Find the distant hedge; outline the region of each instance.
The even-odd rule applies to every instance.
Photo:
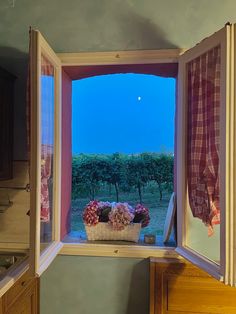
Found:
[[[173,190],[173,171],[174,159],[173,155],[168,154],[148,153],[129,155],[115,153],[111,155],[99,154],[95,155],[87,154],[80,154],[72,157],[72,196],[74,199],[80,197],[88,197],[92,200],[96,198],[96,195],[104,184],[111,186],[114,186],[116,193],[116,201],[119,201],[119,191],[128,192],[135,188],[139,195],[140,202],[142,202],[142,189],[151,181],[156,183],[160,196],[161,201],[163,190]]]

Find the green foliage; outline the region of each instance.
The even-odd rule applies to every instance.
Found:
[[[159,192],[160,196],[160,200],[162,200],[163,190],[173,191],[173,177],[174,159],[172,155],[164,154],[156,154],[144,153],[140,155],[142,156],[142,157],[145,161],[146,166],[149,176],[149,180],[151,181],[155,181],[158,187]]]
[[[147,165],[144,159],[141,155],[133,155],[127,160],[126,167],[127,182],[130,187],[134,187],[137,188],[139,196],[140,203],[142,203],[142,189],[150,179],[148,170]]]
[[[160,195],[160,201],[164,190],[169,191],[173,191],[173,170],[174,160],[173,155],[152,153],[145,153],[133,155],[125,155],[117,153],[110,155],[101,154],[95,155],[90,155],[82,154],[74,156],[72,162],[72,198],[75,199],[81,197],[88,197],[92,200],[95,199],[97,193],[107,186],[115,188],[116,194],[116,201],[119,201],[119,191],[128,192],[136,189],[139,196],[140,203],[142,203],[142,192],[145,188],[145,186],[151,182],[155,182]]]

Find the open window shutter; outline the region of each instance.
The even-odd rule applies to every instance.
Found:
[[[178,97],[177,146],[177,195],[178,241],[177,252],[184,257],[216,278],[230,285],[235,285],[235,234],[233,230],[235,223],[235,216],[233,212],[236,204],[235,194],[235,125],[234,92],[235,88],[234,73],[234,26],[226,25],[225,27],[183,54],[179,59]]]
[[[60,239],[60,192],[61,134],[61,64],[59,59],[49,45],[38,31],[32,30],[30,35],[31,43],[30,78],[31,112],[31,121],[30,132],[31,138],[30,163],[31,207],[30,211],[31,225],[30,231],[31,259],[30,263],[31,267],[31,271],[39,275],[46,269],[59,251],[62,246]]]

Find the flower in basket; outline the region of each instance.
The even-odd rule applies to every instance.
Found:
[[[112,227],[115,230],[122,230],[133,221],[134,217],[134,209],[127,203],[113,203],[112,206],[112,208],[109,214],[109,222],[108,222]]]
[[[149,224],[150,220],[149,212],[148,208],[141,204],[137,204],[135,207],[134,213],[134,217],[133,222],[136,223],[141,223],[141,227],[143,228],[147,226]]]
[[[110,202],[104,202],[100,201],[99,203],[98,201],[98,208],[99,222],[108,222],[109,220],[109,214],[112,208],[112,206]]]
[[[99,221],[98,208],[99,210],[99,202],[95,200],[94,201],[90,201],[86,206],[83,215],[83,219],[85,223],[89,226],[93,226],[97,224]]]
[[[149,212],[148,208],[141,204],[137,204],[134,208],[127,203],[113,202],[114,203],[98,201],[94,200],[89,202],[84,209],[83,218],[84,223],[88,226],[95,226],[100,222],[104,222],[109,224],[114,230],[123,230],[127,226],[133,223],[141,223],[142,228],[146,227],[149,223],[150,219]]]
[[[95,201],[90,201],[86,206],[84,210],[83,216],[83,220],[87,226],[94,226],[100,222],[108,222],[109,218],[109,213],[111,210],[111,204],[108,202],[101,202],[94,200]]]

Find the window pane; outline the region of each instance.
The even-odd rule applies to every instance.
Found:
[[[220,212],[219,203],[220,199],[219,172],[219,147],[220,125],[220,47],[218,46],[210,50],[206,53],[198,57],[187,64],[187,76],[188,88],[187,101],[188,105],[187,164],[188,198],[189,203],[187,207],[186,218],[186,226],[187,246],[208,258],[218,263],[220,260]]]
[[[40,215],[41,223],[41,230],[40,234],[41,244],[41,250],[45,249],[49,243],[51,243],[53,239],[53,225],[52,221],[53,217],[53,168],[54,146],[54,68],[48,60],[42,55],[41,72],[41,217]]]

